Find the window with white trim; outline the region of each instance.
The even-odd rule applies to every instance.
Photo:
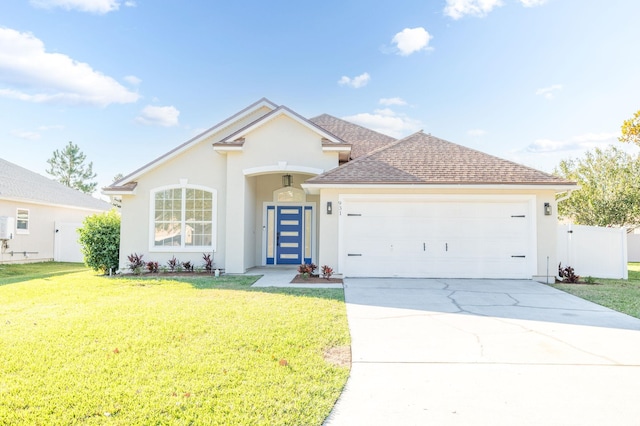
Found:
[[[160,250],[167,249],[172,251],[178,249],[210,250],[215,249],[215,225],[216,191],[200,187],[185,186],[183,187],[169,187],[152,191],[151,195],[153,224],[151,248]]]
[[[29,209],[22,209],[18,208],[16,212],[16,234],[29,234]]]

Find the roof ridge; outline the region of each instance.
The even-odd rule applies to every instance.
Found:
[[[575,185],[574,183],[545,172],[459,144],[419,131],[379,148],[352,161],[308,180],[310,184],[344,183],[353,184],[366,184],[370,183],[387,184],[498,184]]]
[[[478,149],[455,143],[445,139],[436,136],[428,135],[431,137],[438,140],[470,150],[485,156],[488,156],[504,162],[506,162],[519,167],[525,168],[538,173],[542,173],[548,176],[557,177],[551,173],[546,172],[517,162],[478,150]]]
[[[324,113],[317,116],[309,118],[311,121],[319,118],[323,116],[326,116],[339,121],[346,123],[352,126],[355,126],[361,129],[381,135],[387,137],[397,140],[398,139],[394,137],[369,128],[352,122],[332,115],[330,114]]]
[[[372,156],[373,155],[395,146],[418,134],[424,132],[421,130],[413,133],[407,136],[400,139],[396,139],[395,141],[383,146],[377,148],[368,153],[361,156],[355,159],[354,159],[343,165],[340,167],[345,167],[350,164],[362,161]]]
[[[353,164],[357,164],[367,159],[373,155],[380,152],[392,147],[396,146],[409,138],[424,132],[420,130],[400,139],[395,140],[395,141],[381,147],[377,148],[370,152],[354,159],[348,162],[326,172],[312,178],[311,181],[317,177],[322,177],[329,176],[335,172],[337,172],[349,167],[349,166]]]

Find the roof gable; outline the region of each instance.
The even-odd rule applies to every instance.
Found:
[[[112,206],[106,202],[47,178],[0,158],[0,199],[68,207],[98,211],[108,211]]]
[[[277,108],[277,105],[266,98],[262,98],[235,114],[196,136],[156,159],[150,162],[104,189],[105,193],[114,193],[127,187],[127,184],[133,181],[145,173],[157,167],[180,154],[195,145],[212,136],[244,118],[265,108],[271,111]]]
[[[318,134],[329,143],[347,145],[346,142],[339,137],[322,127],[303,117],[285,106],[280,106],[269,113],[264,115],[248,125],[226,137],[213,145],[219,145],[227,143],[232,143],[243,138],[252,131],[268,123],[281,116],[286,116],[307,128]]]
[[[473,185],[482,184],[573,185],[574,183],[544,172],[431,136],[421,131],[402,139],[307,181],[308,184],[469,184]]]

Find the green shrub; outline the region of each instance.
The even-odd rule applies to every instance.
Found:
[[[109,212],[87,216],[83,222],[83,227],[78,229],[79,239],[84,257],[84,261],[86,265],[96,271],[100,271],[105,274],[109,271],[118,269],[119,261],[120,231],[120,225],[121,221],[120,216],[114,209]]]

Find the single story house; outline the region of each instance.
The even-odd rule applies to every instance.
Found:
[[[49,261],[82,262],[83,258],[78,240],[77,228],[81,227],[83,221],[87,216],[108,211],[112,206],[108,203],[76,190],[0,158],[0,228],[1,232],[0,239],[0,263],[22,263],[34,261]]]
[[[103,190],[103,194],[122,196],[122,215],[120,269],[125,268],[128,255],[135,252],[162,264],[174,256],[179,260],[201,263],[202,253],[214,253],[215,265],[229,273],[243,273],[254,266],[311,263],[329,266],[346,277],[449,277],[546,279],[548,268],[552,280],[556,272],[556,194],[577,188],[576,184],[552,175],[446,141],[420,131],[398,140],[326,114],[308,119],[285,107],[263,98]]]

